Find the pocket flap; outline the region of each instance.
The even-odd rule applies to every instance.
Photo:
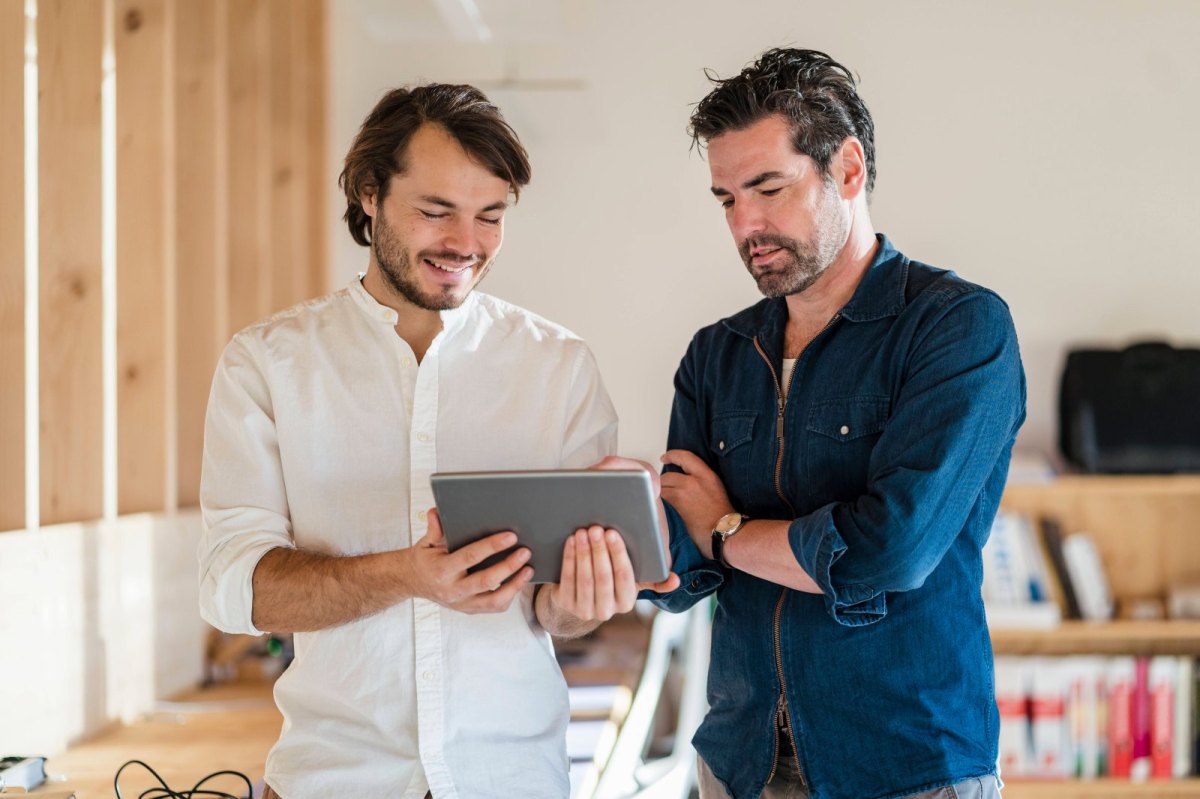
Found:
[[[808,430],[839,441],[849,441],[864,436],[880,434],[888,421],[890,402],[886,397],[853,397],[839,399],[825,400],[815,404],[811,407],[807,426]]]
[[[752,440],[754,424],[758,411],[735,411],[716,414],[713,419],[712,426],[712,435],[710,446],[717,455],[723,457]]]

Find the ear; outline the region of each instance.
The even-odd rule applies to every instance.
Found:
[[[372,184],[367,184],[359,191],[359,200],[366,214],[373,219],[375,218],[377,209],[378,186]]]
[[[847,137],[843,142],[834,158],[837,163],[839,173],[838,178],[840,193],[845,200],[854,200],[865,191],[867,174],[864,150],[859,140],[855,137]]]

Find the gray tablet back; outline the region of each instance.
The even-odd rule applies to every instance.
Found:
[[[667,568],[658,516],[658,501],[653,495],[650,475],[643,470],[550,470],[542,471],[474,472],[449,472],[432,474],[431,485],[450,551],[496,532],[511,530],[518,534],[518,545],[530,548],[535,583],[558,581],[561,574],[562,552],[566,539],[578,529],[596,524],[621,531],[638,582],[657,582],[667,578]],[[507,552],[491,557],[477,568],[485,567],[503,558]]]

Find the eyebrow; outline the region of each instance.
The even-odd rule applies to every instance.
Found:
[[[446,208],[452,210],[457,210],[458,206],[450,200],[434,195],[422,195],[418,199],[423,202]],[[507,202],[503,201],[497,201],[481,209],[481,213],[505,210],[508,206]]]
[[[776,179],[781,179],[787,177],[784,173],[776,170],[761,173],[741,184],[741,189],[748,189],[753,188],[769,180]],[[721,187],[713,186],[710,191],[716,196],[720,197],[730,195],[729,191]]]

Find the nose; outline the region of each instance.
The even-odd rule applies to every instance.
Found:
[[[740,244],[752,235],[764,232],[767,227],[765,216],[757,206],[751,201],[736,202],[731,208],[727,220],[735,241]]]
[[[464,256],[469,256],[477,254],[480,248],[474,218],[469,215],[460,214],[455,216],[454,222],[446,230],[442,245],[446,250]]]

